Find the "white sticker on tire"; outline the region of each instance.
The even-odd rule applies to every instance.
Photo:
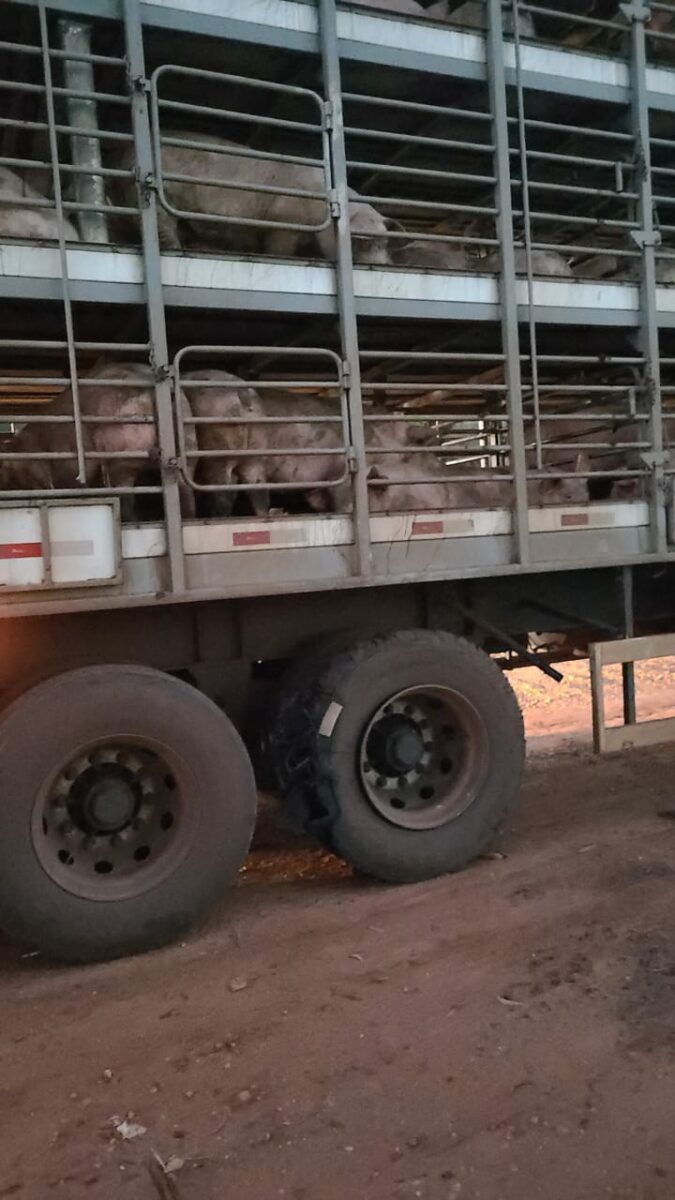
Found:
[[[325,712],[319,728],[319,735],[329,738],[331,737],[338,719],[343,709],[342,705],[334,701],[331,701]]]

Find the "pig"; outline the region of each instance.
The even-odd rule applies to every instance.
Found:
[[[664,11],[652,12],[649,22],[646,26],[646,33],[661,33],[671,35],[675,34],[675,15]],[[675,60],[675,39],[647,38],[647,51],[649,56],[662,59],[671,62]]]
[[[449,243],[424,240],[415,240],[407,242],[397,239],[393,244],[390,253],[395,265],[420,269],[436,269],[442,271],[461,271],[466,272],[471,269],[471,263],[463,246]]]
[[[531,257],[533,274],[539,276],[574,278],[573,270],[562,256],[554,251],[532,250]],[[501,269],[501,256],[499,251],[495,250],[486,257],[481,265],[482,269],[490,273],[499,273]],[[527,274],[527,256],[524,248],[516,248],[515,253],[515,274]]]
[[[0,166],[0,238],[7,237],[46,240],[56,240],[58,236],[58,221],[56,211],[48,208],[19,205],[15,207],[5,201],[16,199],[41,201],[47,198],[18,174],[4,166]],[[64,214],[63,223],[65,240],[75,242],[79,241],[79,236],[73,224]]]
[[[269,509],[269,496],[266,486],[265,463],[262,456],[240,453],[260,447],[260,440],[254,424],[215,424],[205,423],[194,426],[194,438],[200,451],[222,451],[221,455],[197,460],[197,465],[187,467],[196,483],[209,486],[250,485],[249,497],[254,513],[259,516],[266,515]],[[193,417],[248,418],[253,422],[264,416],[258,393],[238,376],[222,369],[205,368],[189,371],[181,376],[181,385]],[[213,517],[227,517],[232,513],[238,492],[225,490],[208,494],[207,510]],[[220,388],[200,386],[200,382],[220,382]]]
[[[453,8],[452,0],[436,0],[426,11],[428,17],[468,28],[485,30],[487,26],[487,6],[479,0],[470,0]],[[521,13],[518,18],[518,32],[520,37],[535,38],[536,32],[533,18],[531,14]],[[514,32],[513,15],[509,12],[505,12],[503,20],[504,33],[512,36]]]
[[[640,465],[639,458],[640,449],[632,450],[632,446],[645,438],[647,432],[639,430],[642,423],[629,419],[617,421],[598,412],[597,419],[590,421],[575,419],[574,414],[564,420],[553,420],[543,417],[540,422],[540,434],[544,467],[577,470],[581,469],[578,464],[579,454],[577,447],[581,444],[586,447],[582,452],[587,469],[591,471],[617,471],[636,468]],[[528,464],[532,470],[536,465],[536,453],[533,448],[527,452]],[[531,439],[534,435],[533,427],[529,427],[527,436]]]
[[[512,489],[509,481],[486,474],[486,479],[475,479],[481,468],[442,464],[434,455],[408,452],[393,462],[379,461],[370,465],[368,473],[370,510],[375,513],[417,511],[440,509],[465,509],[507,507],[511,502]],[[448,479],[449,475],[456,476],[466,475],[468,478]]]
[[[664,285],[675,284],[675,257],[670,257],[657,260],[656,267],[656,278],[657,284]]]
[[[238,143],[202,133],[174,133],[166,132],[164,136],[196,141],[214,146],[214,150],[164,145],[161,151],[164,195],[171,207],[194,215],[178,219],[160,204],[158,208],[158,232],[162,249],[182,249],[181,223],[202,244],[237,253],[258,253],[281,257],[318,253],[329,260],[335,257],[335,233],[332,221],[315,231],[233,224],[229,221],[214,222],[204,218],[216,216],[238,220],[256,220],[283,223],[320,224],[328,215],[327,203],[320,198],[286,195],[277,191],[261,192],[165,178],[172,174],[249,183],[271,189],[288,187],[301,190],[321,192],[326,188],[324,173],[321,167],[249,157]],[[350,226],[354,235],[354,256],[360,262],[384,265],[390,262],[387,245],[387,227],[383,217],[373,207],[352,194],[349,204]],[[129,172],[134,168],[134,149],[128,145],[116,155],[115,165]],[[129,195],[131,180],[116,185],[125,204],[136,203]]]
[[[254,436],[260,440],[261,448],[288,449],[310,448],[314,453],[286,457],[282,455],[268,456],[265,470],[268,481],[286,485],[289,490],[301,490],[309,507],[315,511],[349,511],[351,504],[351,482],[349,478],[337,482],[345,471],[344,455],[329,452],[344,448],[345,437],[341,423],[336,422],[318,424],[311,418],[331,416],[339,417],[341,409],[336,401],[276,392],[265,397],[263,405],[266,416],[288,417],[288,424],[281,422],[272,426],[260,426]],[[365,439],[369,463],[384,462],[388,466],[405,458],[409,446],[419,434],[406,421],[366,421],[365,426]],[[311,485],[322,479],[336,482],[333,488],[316,488]]]
[[[349,202],[350,229],[352,238],[352,250],[354,261],[358,263],[383,266],[391,265],[392,258],[388,243],[388,228],[385,218],[371,205],[359,199],[351,198]],[[335,257],[335,239],[331,228],[329,257]],[[324,239],[327,247],[329,239]]]
[[[580,277],[591,278],[614,278],[618,280],[629,280],[633,282],[639,282],[641,278],[641,264],[638,258],[628,259],[609,253],[594,256],[582,263],[576,272]],[[655,271],[657,285],[666,286],[675,283],[675,257],[671,256],[661,257],[657,255]]]
[[[452,485],[440,479],[430,478],[421,483],[422,478],[430,473],[418,464],[406,462],[396,464],[386,465],[374,464],[370,466],[367,477],[369,484],[386,480],[386,484],[369,486],[369,508],[372,513],[378,513],[441,510],[458,506],[452,503],[455,497]]]
[[[593,279],[607,278],[615,275],[619,268],[619,259],[611,253],[602,253],[590,257],[582,261],[579,265],[575,265],[574,274],[580,278]]]
[[[413,17],[419,19],[423,19],[426,14],[424,7],[415,0],[357,0],[360,6],[376,8],[397,16],[400,15]]]
[[[528,481],[528,504],[536,507],[554,505],[579,506],[588,504],[589,496],[587,479],[582,475],[566,477],[561,477],[551,472],[550,476]],[[588,469],[586,461],[578,456],[575,469],[579,471]]]
[[[155,373],[149,365],[129,362],[111,362],[97,365],[84,379],[109,380],[134,380],[139,386],[87,386],[82,380],[79,390],[80,411],[83,416],[102,418],[104,423],[82,422],[84,453],[99,454],[102,458],[86,460],[84,485],[90,488],[103,482],[114,488],[137,486],[148,471],[148,460],[157,459],[158,445],[155,417]],[[51,452],[71,453],[73,458],[48,460],[5,460],[0,468],[0,490],[69,489],[78,487],[74,426],[71,422],[57,423],[27,423],[11,441],[11,452],[40,455]],[[72,392],[67,387],[48,408],[49,415],[72,415]],[[187,517],[194,515],[193,493],[184,483],[181,488],[183,514]],[[132,520],[135,514],[134,498],[127,495],[120,501],[123,520]],[[152,418],[152,423],[105,423],[105,417]],[[121,451],[130,456],[124,460],[104,457]],[[48,416],[42,407],[34,411],[38,414]],[[184,417],[188,412],[182,400]],[[187,438],[189,446],[191,435],[188,431]]]
[[[392,465],[374,464],[368,472],[371,512],[408,511],[423,511],[431,509],[454,509],[509,508],[514,502],[513,482],[486,473],[486,479],[477,479],[480,469],[473,467],[444,466],[429,456],[409,454],[401,461]],[[588,491],[585,477],[561,478],[551,473],[550,477],[530,480],[528,484],[528,504],[534,506],[564,505],[575,506],[588,504]],[[587,470],[587,463],[581,458],[577,470]],[[468,477],[449,480],[447,476],[460,476],[464,474]],[[377,484],[372,481],[385,481],[388,485]]]
[[[200,460],[195,472],[195,482],[226,487],[233,484],[247,485],[245,490],[257,516],[269,512],[270,496],[281,490],[300,496],[311,511],[348,511],[351,504],[351,480],[339,478],[345,474],[345,441],[339,401],[270,390],[262,396],[237,376],[221,370],[207,369],[185,373],[180,379],[194,417],[250,418],[250,424],[206,424],[195,427],[199,450],[222,450],[222,455]],[[389,464],[404,457],[409,447],[425,436],[423,423],[368,420],[365,424],[365,437],[371,461],[381,460]],[[211,493],[211,515],[227,516],[232,513],[236,492]],[[223,387],[211,388],[195,386],[204,380],[219,381]],[[303,455],[282,453],[303,448],[312,452]],[[315,487],[322,480],[336,483],[334,487]],[[260,423],[264,417],[278,419],[268,424]],[[268,484],[281,485],[269,494]],[[317,422],[319,417],[330,417],[336,420]]]

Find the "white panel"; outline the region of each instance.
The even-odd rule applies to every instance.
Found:
[[[298,263],[200,257],[191,257],[180,255],[169,256],[162,256],[162,281],[166,286],[251,291],[267,291],[299,294],[322,295],[332,295],[336,294],[335,271],[329,266]]]
[[[63,584],[113,579],[116,574],[116,538],[114,508],[109,504],[53,506],[48,509],[47,519],[50,541],[52,580],[54,584]]]
[[[332,296],[336,294],[335,272],[331,266],[298,262],[275,262],[179,255],[163,255],[161,264],[162,280],[166,286],[254,292],[290,293],[299,295]],[[495,276],[453,273],[445,274],[360,267],[354,271],[355,296],[362,299],[444,302],[497,306],[498,302],[498,282]],[[533,287],[533,302],[539,307],[569,308],[637,312],[639,308],[639,288],[624,283],[577,281],[536,278]],[[134,252],[78,249],[68,251],[69,276],[72,280],[85,283],[138,284],[142,282],[142,260]],[[0,245],[0,276],[60,279],[59,251],[43,246]],[[657,288],[657,309],[665,313],[675,311],[675,286]],[[519,279],[516,283],[518,304],[525,306],[529,302],[527,280]]]
[[[564,532],[578,532],[587,529],[605,529],[642,527],[649,525],[649,514],[648,505],[644,502],[624,502],[611,504],[592,504],[584,506],[549,506],[529,509],[529,525],[531,533]]]
[[[185,523],[183,535],[184,550],[187,555],[215,554],[230,551],[257,551],[302,548],[333,547],[353,544],[354,538],[351,518],[346,516],[308,516],[259,520],[238,520]],[[512,533],[512,513],[505,509],[480,509],[373,515],[370,520],[372,542],[377,544],[436,539],[501,536]],[[578,506],[551,506],[529,509],[530,527],[532,533],[563,532],[578,532],[590,529],[609,529],[645,526],[649,523],[648,505],[642,502]],[[124,527],[122,534],[123,558],[130,559],[159,557],[166,554],[166,538],[162,526]]]
[[[119,252],[112,250],[93,250],[81,248],[67,250],[68,275],[74,281],[129,284],[143,284],[142,260],[140,255],[132,252]],[[0,245],[0,274],[7,277],[35,277],[59,280],[62,276],[58,248],[30,245]]]
[[[144,0],[144,8],[148,10],[154,8],[161,10],[180,8],[180,10],[204,16],[212,16],[244,21],[248,23],[279,27],[296,31],[315,33],[318,27],[316,8],[311,4],[274,0],[246,0],[245,5],[239,0],[182,0],[178,6],[175,0]]]
[[[165,528],[161,526],[142,525],[137,527],[129,526],[122,528],[122,555],[124,559],[136,559],[162,557],[167,554],[167,542]]]
[[[44,566],[42,554],[40,512],[36,507],[0,509],[0,586],[8,586],[17,587],[41,584],[44,578]]]

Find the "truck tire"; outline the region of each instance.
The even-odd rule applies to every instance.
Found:
[[[252,768],[236,730],[216,705],[190,685],[157,671],[133,665],[76,668],[45,681],[18,698],[0,717],[0,928],[18,940],[32,943],[49,956],[74,963],[107,959],[152,949],[184,933],[211,908],[236,878],[253,834],[256,796]]]
[[[296,699],[293,709],[296,766],[284,789],[284,803],[305,814],[305,829],[358,870],[388,882],[412,882],[459,870],[486,847],[518,793],[524,760],[523,720],[513,691],[494,661],[471,644],[448,633],[413,630],[363,643],[334,657],[325,670]]]
[[[355,634],[341,631],[303,644],[286,666],[271,695],[267,711],[261,725],[257,761],[263,764],[264,775],[257,775],[259,786],[265,786],[282,794],[287,791],[293,774],[297,747],[295,736],[298,720],[296,705],[301,704],[309,683],[322,673],[338,652],[344,650],[354,643]],[[266,784],[259,783],[262,777]],[[294,828],[298,822],[291,822]]]

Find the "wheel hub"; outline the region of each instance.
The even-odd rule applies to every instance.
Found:
[[[459,816],[472,801],[483,772],[482,751],[485,741],[483,726],[475,710],[464,697],[448,688],[426,685],[401,691],[382,704],[372,717],[362,737],[359,755],[360,784],[372,806],[391,823],[403,828],[420,830],[438,828]]]
[[[99,742],[76,753],[44,787],[34,809],[33,834],[37,854],[46,871],[66,890],[96,899],[139,895],[154,879],[161,880],[171,868],[171,862],[180,852],[182,798],[179,780],[168,760],[151,748],[129,742]]]
[[[109,834],[121,831],[131,822],[137,813],[142,799],[142,794],[130,771],[110,764],[101,774],[98,768],[91,768],[78,779],[72,790],[74,794],[69,807],[70,814],[76,824],[93,833]]]
[[[424,753],[424,740],[419,725],[409,717],[392,714],[383,718],[372,730],[368,743],[367,752],[374,766],[386,775],[399,775],[404,774],[418,767]]]

